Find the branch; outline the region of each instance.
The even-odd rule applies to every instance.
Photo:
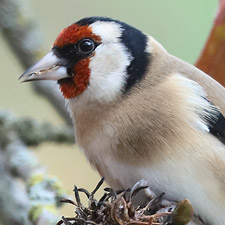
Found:
[[[31,66],[35,62],[43,56],[45,52],[43,45],[43,36],[41,32],[38,28],[36,23],[31,15],[31,9],[25,8],[25,4],[29,3],[25,0],[0,0],[0,28],[3,35],[8,45],[15,54],[21,65],[25,69]],[[38,81],[32,83],[34,89],[37,93],[42,95],[46,97],[56,110],[60,114],[67,124],[71,125],[71,120],[67,111],[65,107],[65,103],[63,98],[56,83],[50,81],[42,82]]]
[[[10,138],[12,133],[18,137],[22,142],[28,146],[34,146],[39,144],[43,142],[50,141],[58,143],[70,143],[70,144],[74,143],[74,136],[72,127],[62,126],[58,127],[53,125],[49,123],[40,123],[30,118],[18,118],[14,117],[8,113],[0,112],[0,145],[4,147],[11,142]]]
[[[0,114],[0,176],[1,180],[0,185],[0,223],[6,225],[16,224],[17,225],[30,225],[34,224],[38,225],[51,224],[56,224],[59,218],[57,211],[59,204],[58,200],[65,197],[62,189],[58,181],[55,177],[49,177],[34,156],[25,145],[36,145],[44,141],[51,141],[73,143],[73,131],[67,128],[61,128],[55,127],[46,123],[38,123],[29,119],[19,119],[2,112]]]

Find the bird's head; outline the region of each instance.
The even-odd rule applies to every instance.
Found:
[[[147,50],[147,36],[137,29],[122,22],[108,18],[98,17],[85,18],[73,24],[66,28],[59,34],[54,43],[51,51],[38,62],[21,75],[20,79],[23,81],[44,80],[57,80],[64,97],[68,99],[83,95],[87,98],[102,101],[110,101],[127,91],[143,77],[146,71],[149,60],[149,54]]]

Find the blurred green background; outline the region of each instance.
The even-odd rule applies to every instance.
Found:
[[[53,42],[58,34],[63,28],[84,17],[91,16],[106,16],[115,18],[126,22],[155,37],[171,54],[175,55],[192,64],[195,62],[205,42],[212,24],[217,8],[217,0],[162,0],[126,0],[68,0],[64,1],[54,0],[29,0],[30,13],[37,19],[38,26],[45,36],[46,45],[50,49]],[[43,97],[38,96],[33,92],[29,83],[22,84],[16,79],[23,71],[14,55],[10,51],[2,36],[0,36],[0,42],[1,48],[0,55],[1,61],[0,104],[1,110],[7,110],[19,116],[29,116],[41,121],[49,121],[55,124],[62,124],[63,122],[60,117]],[[74,184],[91,189],[95,186],[99,178],[97,174],[90,167],[84,158],[83,154],[74,146],[55,145],[51,143],[47,143],[40,146],[36,154],[45,165],[50,173],[58,176],[61,180],[68,193],[72,194],[72,189]]]

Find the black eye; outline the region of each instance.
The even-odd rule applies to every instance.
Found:
[[[90,39],[84,39],[80,41],[78,45],[79,48],[82,52],[86,53],[90,53],[94,50],[95,46],[94,42]]]

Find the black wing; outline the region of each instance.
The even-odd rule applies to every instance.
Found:
[[[217,109],[216,110],[216,116],[214,112],[210,114],[209,112],[209,116],[207,118],[203,118],[207,121],[209,130],[211,134],[218,138],[221,142],[225,144],[225,118],[223,114]],[[213,105],[208,99],[204,98],[205,99],[212,105]]]

